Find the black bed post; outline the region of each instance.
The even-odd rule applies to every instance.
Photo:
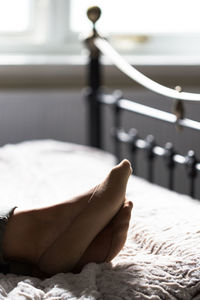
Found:
[[[101,105],[98,99],[100,95],[101,77],[101,72],[100,68],[101,68],[99,60],[100,60],[100,53],[94,43],[94,39],[98,36],[95,26],[95,24],[99,18],[101,14],[100,8],[95,6],[88,9],[87,14],[88,18],[93,24],[93,29],[92,33],[85,41],[86,44],[90,52],[89,58],[88,69],[88,88],[86,97],[88,110],[87,130],[88,136],[88,141],[89,145],[93,147],[102,148],[102,144],[101,121]]]

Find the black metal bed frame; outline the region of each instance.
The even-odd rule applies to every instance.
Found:
[[[119,91],[112,94],[104,94],[101,89],[102,71],[101,69],[100,58],[101,53],[94,43],[95,38],[99,37],[95,27],[95,23],[101,14],[97,6],[88,11],[88,16],[93,23],[93,31],[91,36],[85,40],[90,52],[88,66],[88,83],[89,85],[86,97],[88,105],[88,118],[89,146],[96,147],[102,149],[102,105],[110,105],[113,107],[114,117],[114,121],[112,133],[114,140],[115,155],[118,161],[120,161],[121,157],[120,143],[124,143],[128,144],[131,154],[132,163],[136,164],[136,154],[138,150],[145,150],[148,164],[148,172],[147,177],[150,182],[154,182],[154,162],[156,157],[163,157],[168,171],[168,188],[173,191],[174,187],[174,171],[177,164],[185,165],[190,184],[189,185],[189,195],[194,198],[195,196],[195,182],[200,170],[200,163],[196,158],[193,150],[188,151],[187,155],[183,156],[175,152],[172,143],[168,142],[164,147],[157,145],[153,136],[149,134],[144,140],[138,137],[137,130],[132,128],[127,132],[121,129],[121,115],[123,111],[127,111],[163,121],[177,126],[200,130],[200,123],[195,121],[184,118],[182,114],[183,108],[180,99],[177,103],[177,114],[173,114],[166,112],[133,102],[132,100],[124,99]],[[90,15],[95,12],[93,16]]]

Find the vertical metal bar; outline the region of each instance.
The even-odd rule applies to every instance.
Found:
[[[97,48],[94,43],[94,39],[98,36],[96,29],[96,23],[98,19],[99,19],[101,15],[101,11],[99,7],[93,6],[88,9],[87,14],[88,18],[92,23],[93,28],[92,33],[89,37],[85,39],[85,43],[89,50],[90,51],[88,67],[88,80],[89,90],[87,95],[88,105],[88,132],[89,134],[88,139],[89,145],[98,148],[102,148],[102,143],[101,122],[101,105],[99,101],[98,101],[100,96],[99,93],[101,82],[101,66],[99,62],[100,58],[100,52]]]
[[[135,128],[131,128],[129,131],[130,143],[129,141],[130,152],[131,162],[133,169],[134,174],[136,175],[137,173],[137,159],[136,155],[137,151],[136,142],[138,138],[138,134],[136,129]]]
[[[148,164],[148,170],[147,175],[149,182],[153,183],[154,181],[154,156],[153,149],[155,145],[155,139],[153,135],[148,135],[146,139],[146,149]]]
[[[101,69],[100,60],[100,53],[96,48],[96,52],[95,53],[91,52],[89,60],[89,66],[88,79],[89,85],[94,93],[96,93],[98,90],[100,86],[101,78],[100,74],[101,72],[100,67]]]
[[[166,165],[168,169],[168,188],[171,190],[175,189],[174,188],[174,170],[175,164],[173,158],[174,154],[175,154],[172,143],[168,142],[165,146],[165,152],[164,157],[166,164]]]
[[[190,180],[189,190],[189,194],[193,199],[195,196],[195,179],[197,175],[196,166],[197,161],[195,155],[194,151],[193,150],[189,150],[187,155],[186,158],[185,162],[187,170],[187,173]]]
[[[112,105],[113,111],[113,123],[112,134],[114,141],[114,153],[118,163],[121,159],[121,151],[119,133],[120,135],[121,121],[121,109],[119,103],[119,102],[122,97],[122,95],[121,91],[117,90],[113,93],[114,101]]]
[[[174,168],[170,167],[169,166],[168,173],[168,187],[170,190],[174,190]]]
[[[89,87],[86,98],[87,99],[88,107],[88,116],[87,120],[88,122],[87,127],[88,137],[88,141],[89,145],[94,147],[101,148],[102,148],[102,134],[101,127],[102,111],[101,104],[98,100],[100,96],[101,76],[101,65],[99,61],[100,59],[100,54],[98,50],[92,47],[90,48],[91,52],[89,57],[88,70],[88,83]],[[92,40],[90,40],[89,45],[91,44]]]
[[[149,182],[153,183],[154,181],[154,160],[152,159],[148,159],[148,178]]]
[[[190,179],[189,194],[192,198],[195,198],[195,179],[196,178],[192,177]]]
[[[118,100],[120,99],[116,99],[116,101],[114,105],[114,152],[118,163],[119,162],[121,161],[121,153],[120,140],[119,142],[118,135],[120,130],[121,120],[121,111],[119,106],[118,105]]]

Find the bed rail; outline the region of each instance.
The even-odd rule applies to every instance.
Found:
[[[94,147],[102,148],[102,105],[109,105],[113,107],[114,115],[114,125],[112,130],[112,134],[114,138],[115,150],[115,154],[118,161],[121,160],[121,155],[120,144],[124,143],[128,145],[130,150],[132,163],[134,163],[134,171],[137,172],[136,163],[136,154],[138,150],[142,150],[146,152],[148,167],[148,180],[154,183],[154,162],[156,157],[163,157],[168,171],[168,188],[174,190],[174,172],[176,165],[185,165],[188,178],[189,178],[189,193],[191,197],[195,197],[195,181],[200,170],[200,162],[196,159],[194,151],[190,150],[185,156],[183,156],[175,152],[172,143],[169,142],[163,147],[156,144],[154,136],[149,135],[144,139],[139,138],[137,130],[132,128],[126,133],[121,127],[121,112],[127,111],[172,124],[180,128],[184,127],[200,131],[200,122],[185,118],[184,113],[183,101],[200,101],[200,94],[182,92],[180,87],[176,87],[174,90],[159,84],[147,77],[130,65],[115,51],[107,41],[99,36],[96,30],[95,25],[101,14],[99,7],[91,7],[87,13],[90,20],[93,24],[93,30],[91,35],[85,41],[90,52],[88,67],[88,77],[89,87],[87,91],[88,111],[88,122],[89,144]],[[124,99],[119,91],[109,95],[103,93],[101,87],[101,75],[100,56],[102,52],[105,55],[125,74],[142,85],[146,88],[151,90],[166,97],[166,99],[171,98],[176,99],[175,113],[173,114],[144,105],[140,104],[128,99]]]

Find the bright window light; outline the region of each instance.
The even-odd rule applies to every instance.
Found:
[[[165,34],[200,33],[199,13],[200,9],[200,0],[125,0],[121,1],[111,0],[73,0],[71,3],[71,29],[76,32],[81,32],[84,30],[88,30],[91,26],[88,21],[86,16],[85,16],[87,8],[92,5],[98,5],[102,10],[102,15],[100,20],[98,23],[98,27],[102,32],[109,33],[122,33],[145,34]]]
[[[31,0],[0,0],[0,32],[3,33],[14,33],[18,32],[18,33],[26,31],[29,29],[30,22],[31,4]]]
[[[100,19],[97,23],[97,29],[102,36],[107,36],[114,47],[125,54],[146,55],[178,55],[199,56],[200,50],[200,25],[199,20],[200,0],[0,0],[0,53],[50,53],[48,54],[75,53],[80,54],[83,48],[79,38],[80,33],[87,35],[91,32],[92,26],[86,15],[86,11],[90,6],[97,5],[102,9],[102,15]]]

